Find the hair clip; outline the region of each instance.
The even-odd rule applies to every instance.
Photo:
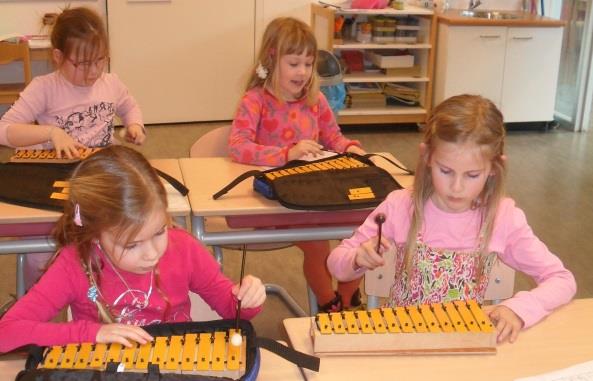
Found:
[[[257,76],[261,79],[266,79],[268,75],[268,71],[260,62],[256,68],[255,70],[257,74]]]
[[[98,292],[97,287],[93,285],[94,286],[89,287],[88,291],[87,292],[87,297],[90,301],[95,302],[96,302],[98,296]]]
[[[73,221],[75,225],[81,227],[83,226],[80,213],[80,207],[78,203],[75,204],[74,212]]]

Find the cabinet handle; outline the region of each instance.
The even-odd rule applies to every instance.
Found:
[[[485,39],[497,39],[502,37],[499,35],[480,35],[480,38]]]
[[[511,37],[515,40],[530,40],[534,38],[531,36],[527,36],[525,37]]]

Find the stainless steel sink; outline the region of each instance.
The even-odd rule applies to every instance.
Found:
[[[517,19],[521,17],[519,15],[510,13],[495,11],[477,10],[479,11],[471,10],[464,10],[460,12],[461,16],[467,17],[487,19],[497,20],[512,19]]]

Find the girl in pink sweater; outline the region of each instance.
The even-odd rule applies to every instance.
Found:
[[[140,326],[163,322],[191,321],[189,291],[199,294],[220,316],[227,319],[236,317],[237,300],[241,300],[241,317],[249,319],[259,312],[265,299],[265,288],[258,278],[247,275],[240,284],[234,284],[220,272],[219,266],[208,251],[187,232],[171,227],[167,211],[166,192],[158,176],[146,159],[135,150],[121,146],[111,146],[89,157],[78,166],[69,182],[70,194],[54,233],[60,248],[46,273],[0,320],[0,353],[28,344],[48,346],[82,342],[119,343],[129,347],[131,341],[143,343],[153,339]],[[66,306],[71,306],[73,321],[62,323],[50,322]]]
[[[253,71],[235,117],[229,139],[230,156],[233,160],[243,163],[268,166],[279,166],[308,154],[315,156],[323,149],[341,152],[352,152],[364,154],[359,142],[348,139],[342,135],[326,99],[319,89],[316,67],[317,45],[314,35],[306,24],[294,18],[277,18],[270,23],[265,30],[258,58],[258,65]],[[331,277],[326,266],[326,260],[330,250],[328,241],[311,241],[295,243],[304,253],[304,271],[307,282],[315,294],[322,310],[338,311],[353,304],[359,306],[358,280],[338,283],[337,293],[333,290]]]
[[[420,152],[413,191],[403,190],[393,192],[367,219],[351,238],[344,240],[331,254],[328,260],[329,269],[339,280],[359,279],[366,271],[384,265],[385,261],[381,254],[387,250],[395,250],[395,277],[390,291],[389,306],[400,306],[439,303],[462,299],[475,299],[479,302],[483,301],[493,263],[498,260],[533,277],[537,285],[533,290],[519,292],[511,298],[489,309],[489,315],[498,329],[498,341],[515,341],[521,328],[531,326],[560,306],[570,301],[576,292],[575,278],[535,235],[527,223],[525,215],[510,198],[504,197],[505,157],[503,150],[505,132],[502,115],[492,102],[479,96],[462,95],[450,98],[436,107],[427,125]],[[380,244],[375,219],[380,213],[385,217]]]
[[[146,137],[140,110],[136,102],[125,86],[114,73],[104,73],[109,61],[109,50],[108,39],[103,20],[93,11],[86,7],[66,9],[58,16],[51,34],[52,56],[56,69],[53,73],[34,78],[15,103],[5,114],[0,121],[0,144],[15,147],[33,146],[35,148],[55,149],[58,157],[79,157],[77,147],[103,147],[113,143],[114,117],[119,116],[124,124],[127,140],[136,144],[142,144]]]

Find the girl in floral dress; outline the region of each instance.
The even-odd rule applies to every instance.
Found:
[[[516,339],[521,328],[532,326],[558,307],[570,301],[576,292],[575,278],[533,233],[522,210],[517,207],[512,199],[504,196],[505,156],[503,152],[505,132],[502,115],[492,102],[479,96],[459,95],[448,99],[436,107],[427,124],[420,151],[413,190],[395,190],[367,219],[350,238],[343,241],[330,255],[328,262],[329,271],[340,280],[345,281],[359,278],[368,270],[384,265],[385,261],[381,254],[387,250],[395,250],[395,277],[392,284],[388,304],[392,306],[414,305],[472,299],[483,302],[492,266],[497,260],[532,277],[537,285],[532,291],[521,291],[499,304],[486,309],[497,328],[499,342]],[[380,244],[375,219],[379,213],[385,215]]]

